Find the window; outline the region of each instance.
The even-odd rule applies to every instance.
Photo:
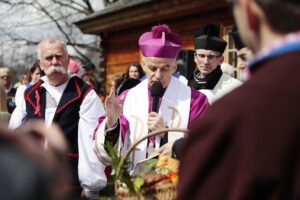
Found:
[[[237,71],[236,69],[237,59],[237,51],[235,47],[234,42],[232,38],[229,33],[230,33],[232,29],[232,25],[230,26],[225,26],[223,30],[224,36],[223,34],[223,39],[227,41],[228,42],[227,45],[226,49],[224,53],[224,62],[225,62],[233,66],[235,69],[234,77],[240,80],[240,75]]]

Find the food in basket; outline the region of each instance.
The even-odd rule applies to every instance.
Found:
[[[179,161],[174,159],[169,156],[162,156],[158,159],[152,159],[147,161],[145,165],[145,171],[136,176],[130,177],[133,184],[134,191],[130,191],[130,190],[125,183],[120,184],[116,191],[117,199],[165,199],[176,199],[176,191],[178,180],[178,175]]]
[[[162,155],[164,156],[159,157],[159,159],[156,165],[156,168],[164,168],[169,170],[169,171],[174,173],[178,173],[179,165],[179,161],[170,157],[171,156]]]
[[[167,179],[167,176],[163,174],[158,174],[153,172],[149,172],[145,174],[143,178],[144,179],[144,183],[148,185],[151,185],[159,182],[163,180]]]
[[[179,161],[174,159],[169,156],[160,156],[159,159],[151,159],[146,161],[142,171],[140,171],[136,176],[130,176],[128,170],[130,165],[127,159],[122,165],[120,165],[120,157],[112,146],[107,146],[107,150],[112,160],[111,164],[112,168],[112,174],[115,178],[116,184],[116,197],[123,200],[130,199],[170,199],[172,200],[176,198],[176,191],[178,180],[178,175]],[[117,171],[118,166],[122,166],[121,167],[119,173],[113,173]]]
[[[156,184],[163,184],[170,183],[177,184],[178,180],[178,175],[179,161],[174,159],[169,156],[160,156],[158,160],[157,159],[153,159],[148,161],[148,167],[146,164],[145,171],[141,173],[140,174],[140,175],[136,177],[132,178],[134,185],[135,190],[137,191],[143,188],[155,185]]]

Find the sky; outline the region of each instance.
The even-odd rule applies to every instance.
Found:
[[[24,39],[30,41],[38,42],[47,36],[55,36],[64,40],[65,36],[59,32],[56,25],[43,13],[34,7],[30,6],[16,6],[12,7],[4,4],[0,1],[0,63],[1,67],[5,66],[14,68],[20,71],[24,71],[22,67],[26,68],[30,68],[36,58],[35,45],[27,45],[24,40],[20,40],[16,41],[16,39]],[[57,7],[52,3],[51,5],[49,0],[37,0],[37,2],[45,6],[54,18],[61,18],[61,16],[68,14],[68,18],[60,21],[59,23],[62,27],[66,27],[66,22],[78,21],[86,16],[82,14],[74,13],[74,10],[69,9],[62,6]],[[74,25],[67,26],[67,34],[74,42],[85,43],[91,45],[94,47],[99,47],[101,39],[97,36],[82,34],[80,30]],[[104,5],[103,1],[95,0],[90,0],[92,5],[93,9],[97,11],[103,9]],[[99,60],[99,53],[93,53],[82,50],[83,53],[88,55],[96,65]],[[21,2],[25,2],[29,3],[35,0],[27,0],[23,1],[17,0],[11,0],[12,3]],[[72,47],[68,47],[69,53],[76,56],[76,53]],[[70,0],[60,0],[60,2],[69,2]],[[72,0],[81,3],[83,0]],[[81,8],[77,6],[76,8]]]

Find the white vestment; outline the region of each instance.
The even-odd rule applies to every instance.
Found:
[[[149,102],[148,93],[148,80],[145,80],[135,87],[129,90],[124,102],[123,110],[123,114],[129,122],[129,129],[127,130],[124,142],[121,139],[121,133],[119,133],[118,147],[122,155],[129,147],[129,146],[142,137],[148,134],[148,125],[147,127]],[[185,85],[173,76],[163,96],[159,111],[164,121],[165,125],[171,128],[188,128],[191,99],[191,88]],[[95,147],[100,154],[100,156],[105,158],[105,160],[110,160],[103,146],[105,139],[105,128],[106,118],[98,129],[96,134]],[[134,153],[134,165],[140,160],[145,159],[147,150],[147,139],[137,146],[137,149]],[[184,136],[184,133],[172,133],[168,133],[168,141],[173,141]],[[155,142],[155,148],[159,148],[160,138],[158,135]]]
[[[220,79],[216,85],[215,86],[213,90],[205,89],[198,90],[201,92],[206,95],[210,104],[210,105],[222,97],[226,94],[230,92],[238,87],[242,85],[242,82],[234,78],[227,74],[223,73]]]

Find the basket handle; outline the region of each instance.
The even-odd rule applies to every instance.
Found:
[[[143,137],[138,140],[128,149],[123,157],[122,157],[120,162],[116,171],[116,179],[118,179],[121,168],[131,152],[135,149],[136,146],[146,139],[152,136],[154,136],[158,135],[162,133],[169,132],[182,132],[187,133],[188,131],[188,129],[174,128],[165,128],[154,131]]]

